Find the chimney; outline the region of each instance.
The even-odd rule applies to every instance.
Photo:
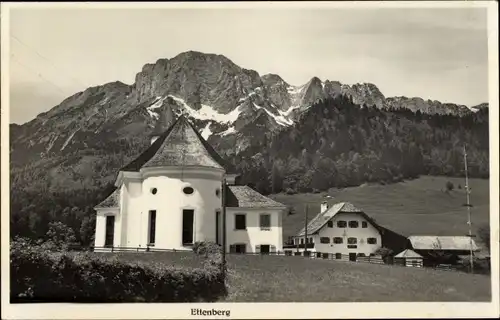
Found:
[[[176,118],[170,106],[166,106],[160,114],[159,117],[151,134],[150,133],[151,139],[151,145],[167,130],[169,129],[171,125],[175,122]]]
[[[323,201],[321,204],[321,208],[320,213],[322,213],[329,209],[328,203],[327,201]]]

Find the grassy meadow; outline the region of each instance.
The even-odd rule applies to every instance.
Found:
[[[309,219],[313,218],[320,210],[320,205],[326,194],[334,197],[328,201],[331,203],[348,201],[364,211],[381,225],[387,228],[406,236],[413,235],[466,235],[468,231],[467,220],[466,197],[464,186],[465,182],[463,178],[457,178],[424,176],[417,179],[389,185],[367,184],[356,187],[341,189],[331,189],[327,192],[315,194],[296,194],[292,195],[282,194],[271,195],[270,197],[289,206],[294,206],[295,214],[283,217],[283,236],[285,241],[288,236],[294,235],[304,226],[305,210],[305,204],[309,203]],[[489,223],[489,180],[483,179],[469,179],[469,185],[471,189],[472,217],[472,223],[474,230],[481,226]],[[446,193],[446,184],[449,180],[454,185],[454,189]]]
[[[413,268],[394,265],[383,265],[355,262],[304,258],[298,256],[249,255],[227,254],[228,277],[227,281],[228,295],[217,302],[435,302],[440,301],[469,302],[485,302],[491,299],[490,276],[424,268]],[[130,262],[158,263],[184,269],[199,268],[201,264],[200,257],[191,252],[154,252],[152,253],[95,253],[104,257],[123,259]]]
[[[365,263],[345,262],[290,256],[268,256],[228,255],[228,287],[229,295],[221,302],[390,302],[489,301],[491,288],[489,276],[437,270]]]

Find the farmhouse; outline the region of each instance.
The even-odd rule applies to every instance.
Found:
[[[207,142],[186,118],[182,115],[176,120],[172,111],[168,109],[166,115],[162,115],[159,119],[166,131],[154,129],[150,147],[119,171],[115,184],[116,189],[102,202],[95,207],[96,213],[95,249],[105,251],[118,247],[125,248],[190,250],[193,243],[200,241],[212,241],[222,245],[222,216],[223,198],[226,198],[226,249],[235,252],[268,252],[282,249],[282,211],[287,210],[285,206],[264,196],[247,186],[236,184],[237,175]]]
[[[311,251],[334,254],[338,256],[345,255],[349,255],[350,260],[356,260],[357,254],[363,254],[367,256],[374,253],[382,244],[381,230],[377,224],[361,210],[357,208],[352,204],[347,202],[342,202],[329,207],[327,202],[323,202],[321,206],[321,212],[310,221],[307,226],[307,242],[305,238],[306,229],[304,227],[294,238],[294,245],[304,245],[312,249]]]

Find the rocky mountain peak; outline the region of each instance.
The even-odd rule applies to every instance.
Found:
[[[385,97],[380,91],[377,86],[371,83],[356,83],[351,86],[347,85],[342,85],[341,90],[343,94],[348,96],[352,98],[353,102],[361,106],[375,106],[378,108],[384,108],[385,104]]]
[[[290,85],[279,76],[280,75],[274,74],[266,74],[261,77],[263,83],[267,86],[275,86],[275,85],[279,86],[283,85],[287,87]]]
[[[340,95],[350,96],[355,104],[373,106],[386,109],[406,108],[427,113],[462,115],[477,111],[488,106],[484,104],[469,108],[463,106],[418,98],[398,97],[386,98],[373,83],[343,84],[339,81],[321,80],[317,77],[313,77],[303,85],[295,86],[288,83],[277,74],[268,74],[261,76],[256,71],[239,67],[223,55],[188,51],[169,59],[159,59],[154,63],[145,64],[136,76],[135,83],[130,85],[117,81],[89,88],[69,97],[47,112],[41,114],[35,119],[21,126],[11,126],[12,155],[19,161],[37,161],[45,157],[65,155],[81,148],[99,148],[109,139],[144,139],[152,132],[164,131],[175,114],[185,113],[207,139],[216,146],[225,144],[236,136],[241,144],[237,150],[242,150],[258,135],[263,139],[267,134],[276,132],[300,122],[301,116],[307,114],[310,106],[323,99]]]

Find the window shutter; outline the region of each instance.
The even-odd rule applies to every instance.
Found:
[[[260,253],[260,245],[256,245],[255,249],[256,253]]]
[[[276,246],[272,245],[270,247],[270,252],[275,253],[276,251]]]

